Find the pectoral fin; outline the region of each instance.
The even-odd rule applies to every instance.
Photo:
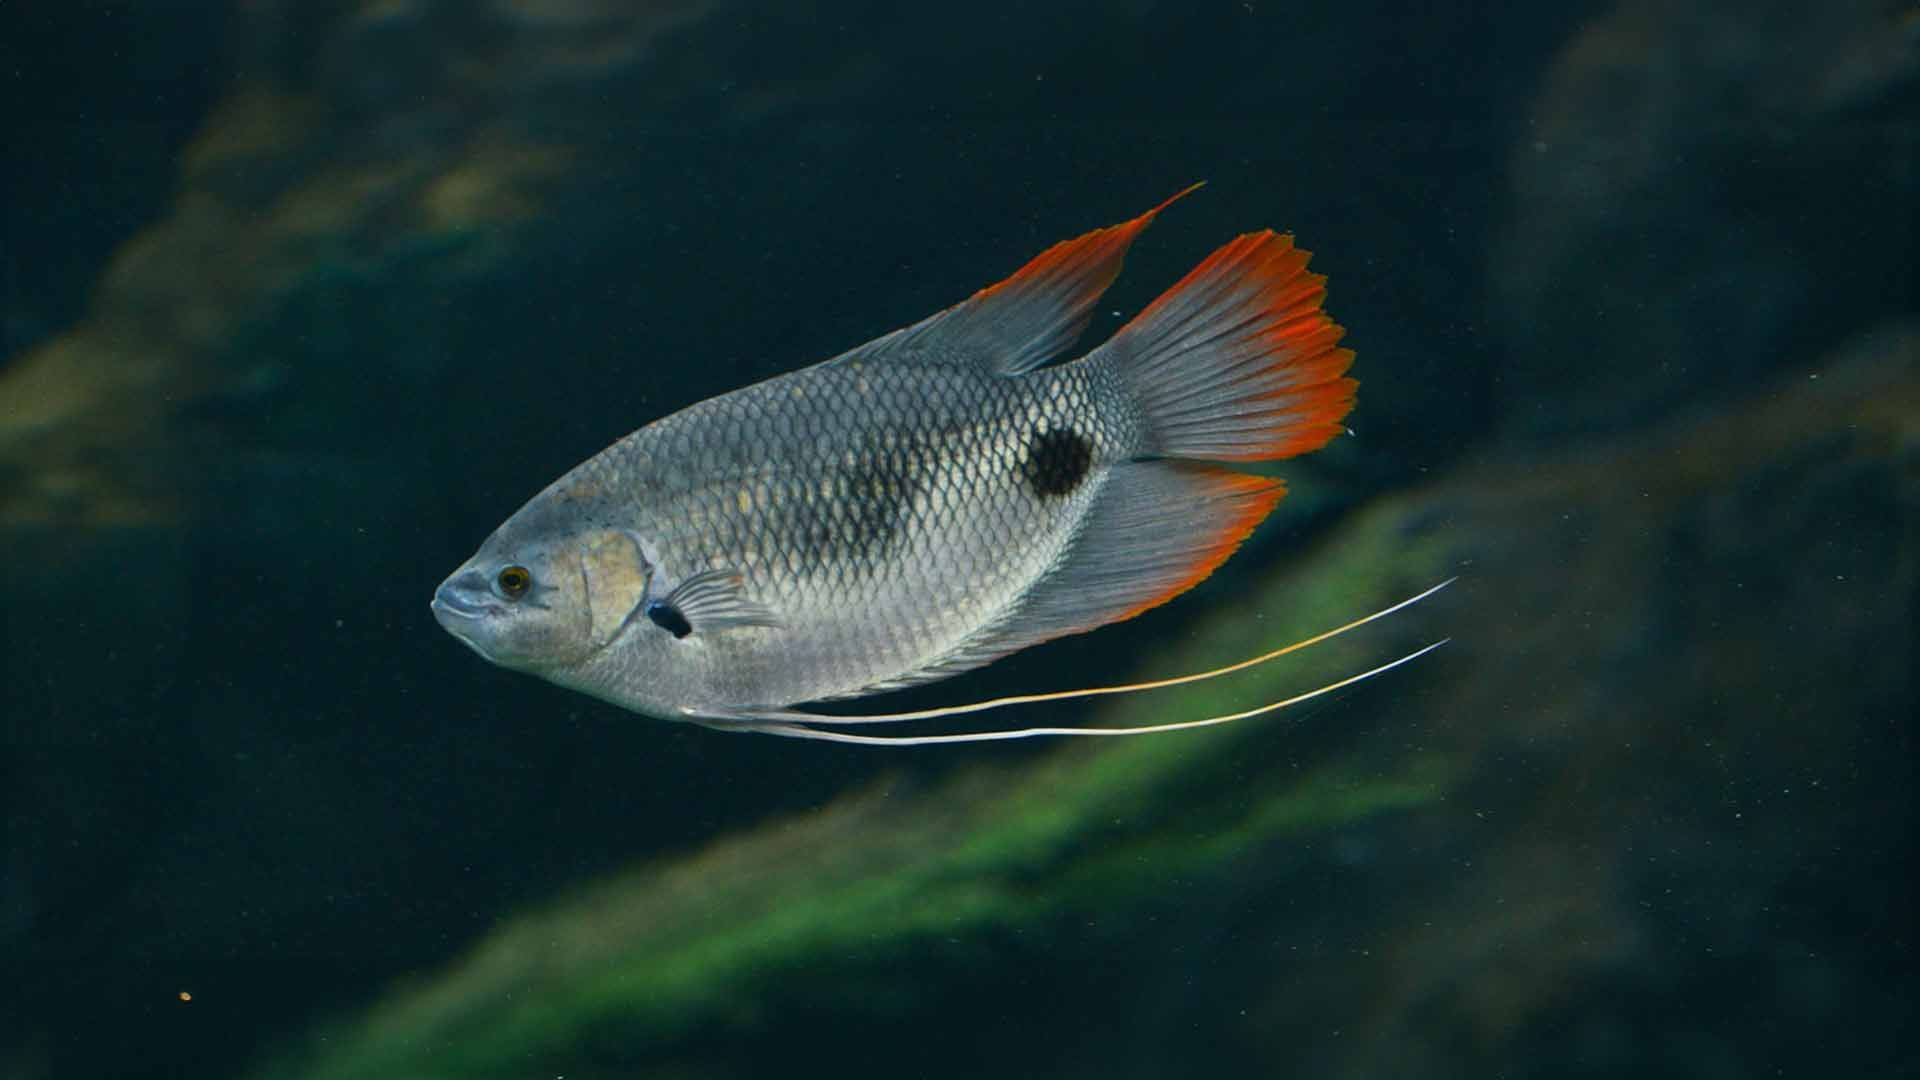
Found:
[[[783,624],[774,612],[745,595],[745,578],[740,572],[728,569],[711,569],[691,575],[665,596],[648,604],[646,613],[651,620],[678,638],[741,627],[777,627]]]

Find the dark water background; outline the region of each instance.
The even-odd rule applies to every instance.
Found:
[[[1363,2],[917,6],[263,0],[134,5],[17,0],[0,7],[0,655],[0,806],[0,1077],[909,1075],[1890,1076],[1915,1074],[1912,716],[1920,406],[1914,266],[1920,10],[1887,0],[1499,5],[1472,13]],[[1210,183],[1147,233],[1102,311],[1131,312],[1234,233],[1272,225],[1314,251],[1363,380],[1351,438],[1281,470],[1297,493],[1223,573],[1180,604],[913,697],[943,701],[1138,672],[1210,640],[1239,657],[1279,631],[1224,618],[1237,599],[1328,592],[1345,615],[1455,572],[1464,580],[1396,633],[1453,646],[1296,719],[1183,744],[1178,773],[1133,772],[1123,813],[1077,789],[1104,751],[1031,744],[897,754],[713,734],[631,716],[484,665],[431,623],[430,588],[531,492],[618,435],[675,407],[833,353],[964,297],[1054,241],[1131,216],[1198,178]],[[1056,828],[1045,856],[942,858]]]

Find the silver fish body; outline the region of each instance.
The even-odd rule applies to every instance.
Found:
[[[640,429],[567,473],[508,520],[437,592],[433,609],[445,627],[488,658],[650,715],[720,721],[748,719],[800,702],[855,696],[953,675],[1039,641],[1128,617],[1184,591],[1220,563],[1281,496],[1279,483],[1200,461],[1265,459],[1313,448],[1335,432],[1353,397],[1339,330],[1318,308],[1323,287],[1285,237],[1253,233],[1222,250],[1102,347],[1075,361],[1042,367],[1077,336],[1131,241],[1157,211],[1054,247],[1010,279],[951,309],[834,359],[701,402]]]
[[[1126,459],[1137,437],[1121,401],[1087,367],[1046,370],[1007,380],[975,367],[870,365],[855,360],[800,371],[701,403],[635,433],[578,468],[543,498],[582,504],[582,491],[599,495],[597,513],[640,530],[662,591],[704,568],[738,571],[778,625],[741,627],[716,635],[633,634],[592,673],[590,691],[619,703],[671,701],[699,713],[754,703],[776,704],[843,696],[934,677],[943,658],[960,656],[1059,560],[1114,461]]]

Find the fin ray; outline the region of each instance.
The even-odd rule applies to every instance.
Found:
[[[1202,671],[1139,682],[1008,696],[962,704],[891,713],[847,714],[817,713],[795,708],[746,708],[719,718],[736,721],[772,721],[839,726],[903,723],[971,714],[1022,705],[1137,693],[1207,681],[1250,669],[1303,650],[1399,612],[1438,593],[1455,582],[1457,577],[1442,581],[1396,603],[1298,641],[1226,665]]]
[[[941,679],[982,666],[1008,654],[1048,640],[1128,619],[1191,589],[1225,561],[1285,494],[1282,482],[1214,466],[1162,461],[1136,461],[1114,464],[1058,565],[1009,611],[995,619],[949,653],[913,671],[835,697],[858,697]]]
[[[1417,659],[1451,641],[1443,638],[1394,660],[1288,698],[1243,711],[1199,719],[1133,727],[1102,728],[1088,727],[1043,727],[915,736],[880,736],[818,729],[800,723],[708,721],[705,725],[720,730],[871,746],[896,747],[1013,740],[1035,737],[1064,736],[1120,737],[1164,733],[1222,725],[1291,707],[1385,673]]]
[[[1130,245],[1162,209],[1199,187],[1196,183],[1134,219],[1055,244],[1032,259],[1011,276],[934,315],[838,356],[827,363],[880,362],[987,364],[999,375],[1016,375],[1037,368],[1067,349],[1084,331],[1096,303],[1118,275]]]
[[[700,633],[745,626],[778,627],[783,623],[769,608],[748,598],[744,590],[744,577],[740,572],[728,569],[709,569],[689,576],[668,593],[663,602],[679,613],[690,626],[692,632]]]
[[[1091,356],[1114,366],[1133,395],[1148,430],[1147,452],[1171,457],[1225,461],[1251,461],[1287,457],[1317,449],[1340,432],[1358,383],[1344,376],[1353,361],[1352,350],[1336,347],[1345,331],[1322,310],[1325,277],[1306,271],[1310,253],[1293,246],[1292,237],[1267,231],[1243,235],[1219,249],[1123,327]]]

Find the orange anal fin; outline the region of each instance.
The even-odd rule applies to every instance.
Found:
[[[1141,593],[1132,605],[1085,628],[1126,620],[1171,600],[1198,585],[1236,552],[1245,539],[1272,511],[1286,493],[1280,480],[1202,466],[1136,462],[1132,468],[1155,466],[1178,475],[1180,483],[1192,488],[1187,505],[1173,507],[1171,528],[1183,543],[1155,551],[1154,536],[1161,528],[1161,513],[1134,511],[1149,520],[1117,527],[1140,530],[1133,545],[1118,536],[1109,541],[1116,548],[1136,546],[1138,551],[1089,552],[1088,558],[1111,558],[1100,576],[1112,576],[1117,566],[1140,575]]]
[[[1233,472],[1222,467],[1160,461],[1121,462],[1111,468],[1072,545],[1055,568],[1005,615],[945,655],[874,690],[950,676],[1040,642],[1130,618],[1188,591],[1226,560],[1284,495],[1284,486],[1276,480]]]

